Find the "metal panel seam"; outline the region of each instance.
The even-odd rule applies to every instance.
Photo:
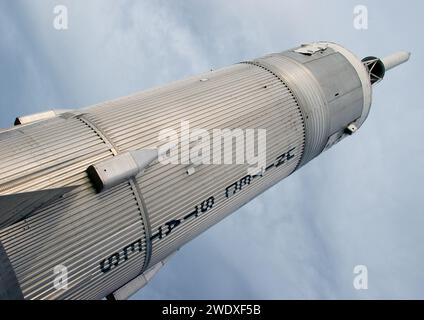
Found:
[[[328,103],[325,98],[320,85],[315,77],[307,67],[295,60],[283,54],[269,55],[254,61],[255,64],[269,70],[273,73],[283,81],[293,94],[297,102],[303,117],[305,129],[305,144],[302,158],[295,170],[299,169],[302,166],[313,159],[323,151],[328,140],[329,119],[328,114]],[[284,78],[288,75],[284,73],[287,71],[279,67],[282,67],[272,63],[288,63],[290,67],[297,70],[289,76],[293,78]],[[277,61],[267,61],[267,59],[277,59]],[[300,76],[307,77],[303,79],[299,79]],[[299,84],[303,82],[301,86]],[[290,85],[286,84],[290,82]],[[314,142],[318,138],[320,139]]]
[[[140,273],[141,274],[146,271],[148,266],[150,262],[152,251],[151,232],[151,228],[149,219],[147,213],[147,208],[145,202],[138,184],[134,177],[130,181],[131,188],[133,189],[138,205],[141,206],[142,210],[139,210],[144,228],[146,241],[146,250],[144,264]]]
[[[144,272],[150,261],[152,249],[152,246],[150,238],[151,231],[150,224],[148,219],[147,208],[144,202],[141,191],[136,182],[134,177],[129,182],[139,208],[140,215],[144,229],[144,233],[146,244],[146,256],[140,273]],[[119,153],[119,150],[114,144],[99,127],[90,120],[83,116],[86,114],[81,114],[76,117],[88,126],[109,146],[114,157]]]
[[[110,147],[110,150],[114,157],[118,154],[118,150],[115,146],[113,142],[109,139],[106,136],[100,128],[85,117],[84,118],[84,114],[81,114],[76,116],[76,118],[85,124],[95,132],[101,139],[104,143]]]
[[[296,103],[299,112],[301,117],[303,129],[303,137],[304,141],[306,141],[305,126],[305,116],[300,105],[298,101],[298,99],[291,89],[286,83],[282,77],[281,77],[275,72],[266,66],[259,63],[260,62],[254,61],[242,61],[244,62],[240,62],[240,64],[248,64],[253,65],[262,69],[270,73],[276,77],[287,89],[290,93]],[[295,167],[295,168],[290,174],[297,170],[300,165],[302,162],[306,143],[302,144],[301,156],[299,157],[299,161]]]

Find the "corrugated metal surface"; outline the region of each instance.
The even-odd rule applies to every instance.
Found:
[[[120,152],[127,150],[159,146],[158,135],[161,129],[170,128],[180,131],[180,121],[189,121],[190,128],[216,129],[235,128],[247,129],[253,128],[267,129],[267,165],[274,163],[280,155],[294,148],[293,158],[277,168],[272,166],[263,177],[256,177],[249,186],[233,196],[226,198],[226,188],[247,175],[247,165],[201,165],[194,174],[188,177],[185,165],[167,165],[157,164],[151,167],[142,175],[137,178],[146,207],[150,222],[152,235],[156,234],[161,227],[165,228],[167,222],[178,220],[179,224],[169,235],[153,239],[153,251],[149,266],[159,262],[182,245],[253,198],[259,193],[291,173],[297,166],[303,153],[305,129],[300,109],[291,92],[280,79],[270,72],[257,66],[248,64],[240,64],[172,84],[168,86],[89,108],[85,116],[98,126],[114,143]],[[214,204],[211,209],[195,218],[183,219],[197,206],[213,196]]]
[[[318,77],[303,63],[310,58],[294,59],[293,53],[283,52],[207,73],[160,87],[86,108],[79,114],[65,114],[60,117],[0,132],[0,147],[3,152],[0,170],[0,196],[68,186],[77,186],[73,190],[13,226],[0,230],[0,241],[10,260],[25,297],[31,299],[63,299],[67,298],[90,299],[102,298],[124,285],[152,266],[165,259],[183,245],[319,154],[324,148],[329,136],[330,124],[329,105]],[[180,134],[181,121],[188,121],[191,129],[199,128],[208,130],[219,129],[267,129],[267,170],[261,175],[248,175],[248,165],[199,165],[193,174],[187,175],[187,164],[163,165],[159,163],[153,164],[142,175],[97,195],[84,172],[88,166],[119,153],[136,149],[160,147],[159,132],[163,129],[173,129]],[[58,291],[53,288],[53,268],[60,263],[69,269],[69,290]],[[101,271],[100,262],[123,258],[122,250],[140,240],[141,252],[136,252],[106,273]],[[340,105],[362,100],[346,94],[353,90],[344,90],[334,97],[347,96]],[[332,66],[319,66],[317,73]],[[11,213],[3,210],[8,222]],[[327,95],[332,97],[334,92],[326,90]],[[355,111],[348,116],[359,116]]]
[[[3,199],[3,203],[11,203],[23,192],[42,197],[33,200],[32,195],[21,196],[22,203],[9,208],[0,208],[0,226],[7,225],[16,218],[16,210],[25,209],[21,214],[24,220],[0,230],[0,249],[5,271],[10,276],[9,260],[26,299],[100,299],[118,289],[151,267],[165,259],[183,245],[318,155],[324,148],[331,133],[336,130],[344,130],[343,126],[361,115],[363,101],[370,102],[370,90],[361,93],[361,84],[348,57],[341,60],[334,45],[311,56],[289,51],[271,55],[190,78],[164,86],[86,108],[79,113],[66,113],[58,117],[0,132],[0,148],[2,152],[0,171],[0,195],[14,195]],[[210,132],[214,129],[267,129],[267,167],[263,174],[248,175],[248,165],[199,165],[193,174],[187,174],[188,164],[163,165],[156,162],[141,175],[104,192],[96,194],[85,172],[88,166],[128,150],[159,147],[163,142],[158,141],[161,129],[173,129],[180,134],[182,121],[188,121],[191,129],[202,128]],[[53,285],[55,275],[52,268],[61,264],[68,268],[69,290],[56,290]],[[54,189],[59,198],[50,199],[45,189]],[[4,283],[16,283],[13,273]],[[27,217],[26,213],[33,205],[38,207]],[[74,187],[62,196],[63,187]],[[102,270],[102,261],[112,268]],[[332,72],[337,72],[340,77],[332,77]],[[322,62],[326,55],[334,55]]]
[[[90,163],[103,159],[111,155],[107,147],[102,143],[97,135],[82,122],[76,119],[64,119],[60,117],[26,126],[18,127],[14,130],[6,132],[0,135],[0,146],[3,151],[0,173],[0,194],[8,194],[33,191],[70,185],[77,185],[81,184],[76,175],[84,171]]]
[[[0,239],[14,269],[25,299],[59,299],[74,298],[89,299],[102,298],[139,274],[144,264],[146,248],[145,229],[141,216],[141,208],[130,183],[124,183],[102,194],[96,194],[84,171],[90,164],[112,156],[109,144],[105,141],[84,121],[76,118],[57,118],[21,127],[0,134],[0,147],[6,154],[0,169],[0,195],[66,186],[78,186],[62,198],[35,212],[28,218],[8,228],[0,230]],[[142,252],[133,254],[126,261],[107,273],[102,273],[99,262],[141,238]],[[67,266],[69,287],[67,291],[55,289],[53,283],[56,276],[52,268],[58,265]]]
[[[271,54],[259,59],[255,59],[253,63],[272,71],[286,83],[292,91],[301,107],[305,123],[306,132],[305,151],[299,167],[305,164],[314,158],[322,152],[328,139],[329,133],[330,123],[328,105],[321,87],[317,80],[304,65],[290,58],[285,56],[285,52],[277,54]]]
[[[156,89],[88,109],[87,117],[103,130],[108,137],[112,140],[120,151],[156,146],[158,142],[158,134],[161,129],[168,128],[178,129],[181,120],[188,120],[192,128],[196,127],[205,128],[219,127],[219,121],[232,120],[237,120],[240,115],[250,112],[251,116],[255,116],[260,105],[256,102],[262,99],[273,99],[272,93],[279,90],[275,86],[279,81],[274,76],[254,66],[237,65],[196,77]],[[229,112],[225,109],[226,105],[234,105],[234,109]],[[263,85],[268,85],[268,90],[263,89]],[[204,78],[209,81],[199,81]],[[238,127],[236,122],[233,127]]]
[[[0,232],[0,238],[15,271],[25,297],[31,299],[102,298],[137,276],[149,267],[161,261],[185,243],[250,200],[270,186],[293,172],[302,158],[305,140],[305,130],[301,110],[292,93],[278,76],[265,69],[251,64],[240,64],[85,109],[81,115],[69,115],[4,132],[0,137],[0,147],[7,151],[7,159],[0,170],[0,193],[7,194],[68,186],[78,186],[63,198],[37,211],[30,217]],[[201,165],[192,176],[186,174],[187,165],[154,165],[136,179],[137,187],[128,182],[100,194],[96,194],[85,173],[87,166],[120,152],[159,146],[158,135],[160,130],[172,128],[179,132],[181,121],[189,121],[191,129],[267,129],[267,169],[263,176],[247,176],[247,165]],[[98,263],[114,254],[122,255],[122,248],[138,240],[142,241],[142,250],[107,273],[102,273]],[[54,277],[53,268],[60,263],[69,269],[69,290],[57,291],[53,286]],[[277,166],[278,157],[290,151],[291,158]],[[235,184],[241,181],[245,184],[241,190],[232,192]],[[178,221],[178,225],[167,234],[165,227]],[[153,235],[151,258],[149,248],[149,234]],[[197,206],[199,214],[191,214]],[[156,236],[161,228],[164,233],[160,236]]]

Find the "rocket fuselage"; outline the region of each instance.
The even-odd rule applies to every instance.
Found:
[[[341,46],[330,43],[318,43],[271,55],[218,70],[143,92],[83,109],[66,112],[28,124],[18,125],[0,134],[0,147],[3,153],[0,163],[0,197],[5,199],[0,210],[0,276],[4,290],[0,289],[0,297],[34,299],[100,299],[112,294],[141,275],[154,268],[187,242],[299,168],[361,126],[368,114],[371,102],[371,85],[368,72],[361,61]],[[191,128],[218,129],[266,129],[266,168],[259,174],[247,174],[247,165],[198,165],[190,172],[187,165],[153,163],[140,174],[135,175],[101,192],[96,191],[87,173],[87,167],[131,151],[158,148],[158,132],[170,128],[181,134],[181,121],[189,121]],[[67,271],[67,287],[57,288],[58,266]]]

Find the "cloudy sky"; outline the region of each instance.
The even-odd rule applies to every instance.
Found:
[[[182,248],[147,287],[136,295],[136,299],[210,299],[355,298],[424,298],[424,169],[424,160],[422,88],[423,52],[422,36],[424,7],[421,1],[349,1],[259,1],[248,0],[168,1],[98,0],[22,1],[0,0],[0,127],[9,127],[16,116],[54,108],[77,108],[125,95],[154,86],[272,52],[282,51],[302,43],[320,40],[330,40],[346,46],[361,56],[372,55],[383,56],[397,50],[412,51],[411,60],[405,65],[389,72],[384,81],[375,88],[371,113],[361,130],[312,162]],[[61,3],[69,9],[69,30],[59,32],[53,28],[53,8]],[[359,4],[367,5],[369,15],[368,30],[356,30],[353,26],[353,8]],[[368,269],[368,290],[355,290],[353,269],[357,265],[366,265]]]

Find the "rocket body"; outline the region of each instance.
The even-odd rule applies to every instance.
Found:
[[[210,72],[171,84],[79,110],[52,112],[39,116],[17,119],[16,126],[0,133],[0,147],[3,152],[0,165],[0,299],[79,299],[126,298],[143,286],[166,260],[183,245],[310,161],[322,152],[356,131],[364,122],[369,112],[372,92],[369,71],[362,61],[341,46],[331,43],[314,43]],[[147,161],[140,167],[143,150],[155,150],[158,146],[158,134],[165,129],[172,129],[181,137],[185,135],[182,121],[189,123],[191,128],[202,128],[210,132],[215,129],[266,129],[266,165],[257,173],[248,172],[248,164],[164,164],[159,161]],[[180,143],[180,157],[185,156]]]

